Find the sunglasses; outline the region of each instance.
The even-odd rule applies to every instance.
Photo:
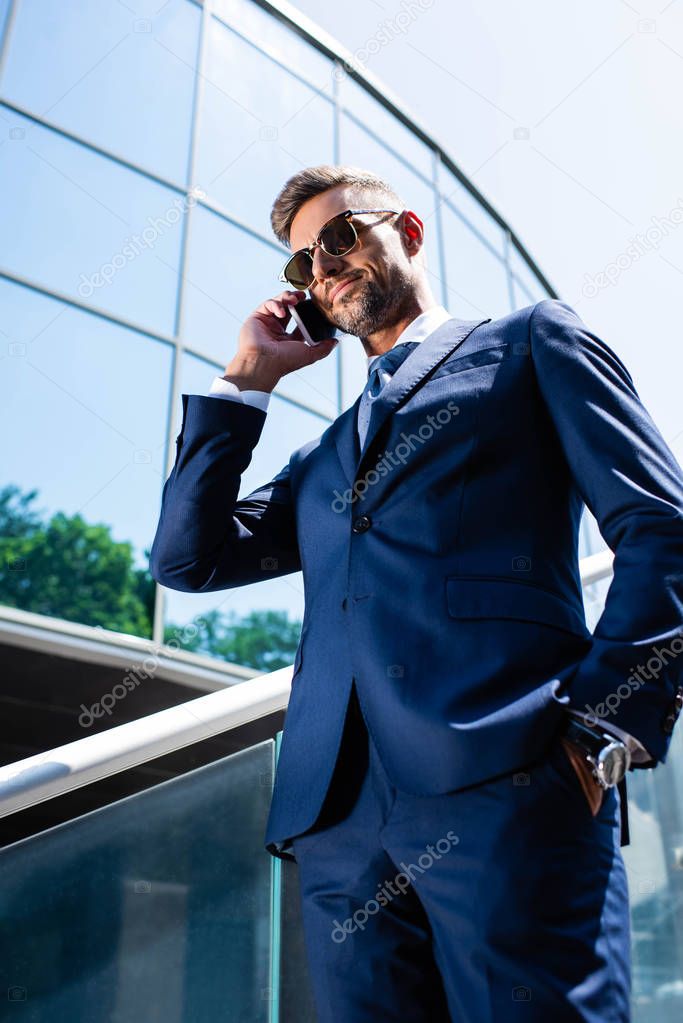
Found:
[[[357,242],[359,231],[374,225],[367,224],[355,226],[350,218],[361,214],[374,213],[382,213],[398,215],[396,210],[354,210],[348,209],[333,217],[323,225],[313,245],[298,250],[291,255],[279,276],[279,280],[298,290],[308,289],[316,278],[312,270],[313,262],[313,252],[319,245],[328,255],[339,256],[344,255],[351,251]]]

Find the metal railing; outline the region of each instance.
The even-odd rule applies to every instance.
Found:
[[[0,817],[4,817],[206,739],[285,709],[288,702],[292,673],[290,666],[185,703],[112,728],[0,768]]]
[[[292,665],[176,706],[86,737],[0,768],[0,817],[4,817],[98,781],[229,730],[286,709],[288,703],[292,676]],[[610,575],[613,557],[611,551],[607,550],[581,560],[581,582],[585,587]]]

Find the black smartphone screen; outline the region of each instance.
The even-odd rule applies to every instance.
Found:
[[[293,308],[296,312],[295,321],[297,316],[301,321],[312,342],[316,344],[325,339],[332,338],[339,338],[345,333],[329,321],[311,299],[302,299]]]

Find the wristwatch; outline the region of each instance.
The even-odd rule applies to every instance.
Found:
[[[593,775],[598,784],[605,790],[616,786],[624,777],[631,764],[631,753],[625,744],[619,739],[595,727],[590,726],[568,715],[562,731],[563,735],[582,750],[586,759],[591,766]]]

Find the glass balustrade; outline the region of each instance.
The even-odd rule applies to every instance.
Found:
[[[275,741],[269,740],[13,844],[0,851],[0,1004],[6,1003],[0,1018],[39,1023],[271,1023],[281,1020],[312,1021],[298,928],[295,865],[282,865],[264,850],[263,839],[272,789]],[[279,1013],[280,976],[289,1012]],[[287,945],[294,952],[288,965]]]

